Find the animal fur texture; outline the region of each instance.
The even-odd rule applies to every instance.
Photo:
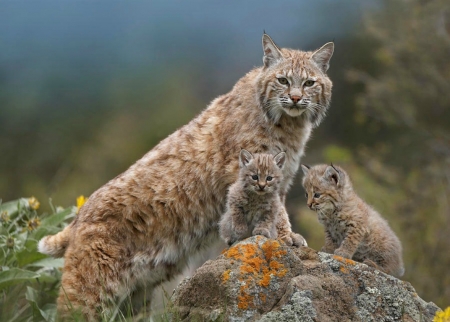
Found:
[[[302,164],[302,169],[304,173],[303,183],[306,193],[308,207],[317,212],[319,222],[325,226],[325,244],[322,251],[358,261],[363,262],[389,274],[401,277],[404,273],[401,243],[386,221],[382,218],[378,212],[364,202],[354,191],[348,175],[342,168],[331,165],[317,165],[310,168]]]
[[[163,140],[127,170],[101,187],[91,195],[73,222],[57,235],[44,237],[39,244],[40,252],[54,256],[64,256],[65,261],[57,310],[65,317],[73,307],[92,320],[109,309],[108,303],[135,294],[145,285],[149,294],[156,286],[181,272],[191,255],[218,239],[218,222],[225,209],[227,189],[238,178],[239,168],[237,156],[242,147],[254,153],[287,153],[280,187],[280,197],[283,202],[299,166],[306,144],[313,128],[321,122],[330,104],[332,84],[326,74],[333,51],[334,43],[328,43],[314,52],[278,48],[268,35],[263,34],[264,65],[251,71],[237,82],[230,92],[217,98],[196,118]],[[292,232],[288,215],[285,211],[277,223],[278,238],[290,246],[307,244],[301,235]]]
[[[274,156],[270,154],[257,154],[253,155],[243,148],[240,153],[239,158],[240,170],[238,179],[230,188],[228,193],[226,211],[219,223],[219,227],[220,235],[225,242],[230,245],[239,240],[256,235],[261,235],[272,239],[276,239],[278,235],[276,229],[277,220],[286,212],[281,200],[279,193],[279,186],[283,178],[282,169],[286,159],[286,155],[283,151]]]

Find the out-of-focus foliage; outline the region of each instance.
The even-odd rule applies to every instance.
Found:
[[[400,227],[405,247],[406,269],[405,278],[411,281],[421,295],[443,305],[448,304],[450,297],[450,239],[447,234],[450,223],[450,4],[447,0],[420,1],[385,1],[383,9],[367,18],[364,36],[372,39],[378,44],[371,56],[377,69],[376,73],[370,74],[360,71],[349,71],[349,79],[364,83],[364,92],[356,98],[358,109],[354,119],[366,127],[378,127],[379,139],[374,138],[374,143],[359,151],[362,161],[373,176],[389,187],[401,189],[405,196],[395,204],[392,210]]]

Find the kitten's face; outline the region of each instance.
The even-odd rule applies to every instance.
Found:
[[[260,96],[262,106],[269,118],[277,123],[283,114],[293,117],[301,117],[317,126],[324,117],[330,103],[332,83],[325,73],[328,68],[328,63],[333,51],[333,47],[332,43],[327,44],[315,52],[304,52],[288,49],[280,49],[268,37],[263,42],[263,46],[265,53],[264,60],[265,66],[261,74],[261,78],[259,82]]]
[[[302,169],[305,174],[303,181],[303,185],[306,192],[307,204],[309,208],[319,213],[319,220],[321,216],[328,216],[336,212],[340,207],[343,186],[340,184],[343,183],[345,172],[341,169],[336,167],[325,165],[319,165],[309,168],[309,169],[302,165]]]
[[[269,154],[254,154],[246,160],[241,156],[241,162],[240,179],[242,182],[245,190],[254,193],[261,195],[272,193],[276,192],[279,188],[280,183],[282,179],[282,168],[284,164],[284,159],[280,162],[277,162],[276,156]],[[284,152],[282,157],[284,158]]]

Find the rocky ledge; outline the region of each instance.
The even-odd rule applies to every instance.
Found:
[[[184,279],[173,293],[172,300],[173,306],[172,310],[173,320],[190,321],[353,321],[403,321],[432,321],[436,311],[440,310],[433,302],[427,303],[419,297],[410,283],[400,280],[361,263],[330,254],[322,253],[306,247],[299,248],[289,247],[276,240],[272,240],[259,236],[254,236],[238,243],[223,252],[217,259],[208,261],[196,271],[192,277]]]

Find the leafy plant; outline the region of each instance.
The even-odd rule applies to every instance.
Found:
[[[77,207],[73,206],[65,209],[60,207],[55,208],[51,204],[52,214],[38,213],[40,203],[33,197],[28,199],[24,198],[0,204],[0,321],[54,321],[56,314],[56,299],[60,283],[63,259],[53,259],[37,252],[37,242],[46,235],[54,234],[63,229],[67,221],[69,221],[76,215]]]

